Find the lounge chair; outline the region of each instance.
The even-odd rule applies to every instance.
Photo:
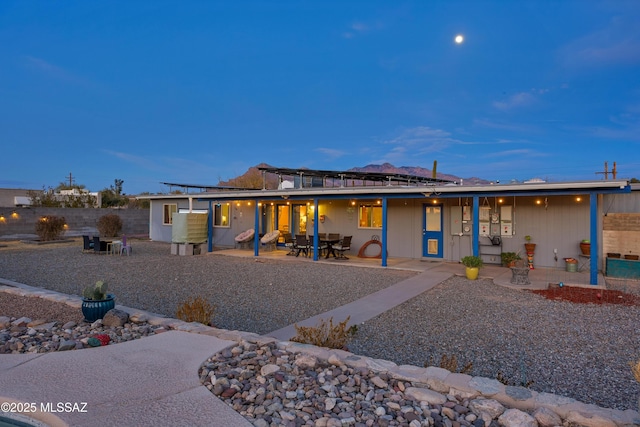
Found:
[[[280,235],[280,231],[279,230],[275,230],[265,234],[261,239],[261,243],[266,246],[265,247],[266,250],[275,250],[277,242],[278,239]]]
[[[255,230],[253,229],[248,229],[235,237],[235,241],[238,246],[242,249],[249,249],[251,248],[251,244],[255,234]]]

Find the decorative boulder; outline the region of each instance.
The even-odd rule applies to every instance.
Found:
[[[127,312],[117,309],[110,309],[104,316],[102,320],[102,324],[106,326],[115,327],[120,327],[129,321],[129,316]]]

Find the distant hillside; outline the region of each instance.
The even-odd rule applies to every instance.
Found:
[[[426,168],[409,166],[396,167],[388,163],[380,165],[375,165],[371,164],[363,167],[355,167],[348,170],[354,172],[365,172],[388,173],[413,175],[417,176],[428,177],[432,177],[432,171]],[[274,167],[265,163],[262,163],[248,169],[247,173],[227,181],[220,181],[217,185],[260,189],[263,185],[263,179],[262,174],[257,167]],[[272,174],[267,174],[266,179],[266,189],[274,189],[278,187],[278,177]],[[463,178],[465,184],[488,184],[490,181],[475,177]],[[453,181],[460,182],[461,178],[457,176],[438,172],[437,171],[436,178]],[[290,179],[293,177],[286,177],[285,178]]]

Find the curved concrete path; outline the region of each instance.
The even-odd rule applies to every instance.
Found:
[[[198,368],[208,357],[236,343],[206,335],[177,331],[170,331],[116,345],[81,350],[28,355],[24,354],[0,355],[0,399],[35,403],[38,408],[49,403],[55,408],[58,402],[79,403],[78,407],[87,412],[43,412],[32,417],[54,427],[67,425],[76,426],[218,426],[252,426],[246,419],[216,397],[198,381]]]

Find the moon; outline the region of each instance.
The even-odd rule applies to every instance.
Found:
[[[460,34],[459,34],[455,36],[455,39],[454,39],[457,44],[461,44],[464,40],[464,37]]]

